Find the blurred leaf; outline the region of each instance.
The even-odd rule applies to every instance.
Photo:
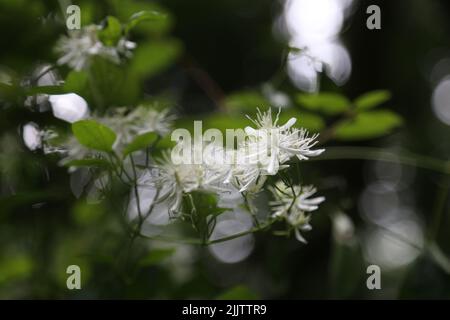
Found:
[[[0,82],[0,101],[13,101],[18,98],[17,97],[22,95],[24,94],[22,91],[21,87],[17,85],[11,85],[3,83]]]
[[[27,95],[31,96],[39,94],[45,94],[54,95],[63,94],[67,92],[64,90],[64,86],[52,85],[48,86],[42,86],[32,87],[27,89],[26,92]]]
[[[99,204],[90,204],[84,201],[80,201],[74,206],[73,211],[73,216],[76,222],[81,225],[88,225],[96,221],[104,212],[104,208]]]
[[[121,65],[117,65],[107,60],[100,57],[92,57],[88,77],[88,81],[89,96],[92,97],[94,103],[90,103],[90,107],[93,104],[99,108],[104,109],[112,105],[131,105],[135,103],[139,94],[140,87],[138,78],[130,72],[127,64]]]
[[[204,240],[208,239],[214,227],[216,217],[230,209],[218,207],[217,202],[217,195],[212,193],[200,191],[194,191],[184,198],[185,201],[183,206],[186,210],[186,212],[190,212],[192,216],[192,223],[200,238]],[[193,201],[194,206],[195,207],[191,206]],[[192,202],[189,200],[192,199]]]
[[[375,138],[387,134],[393,129],[401,125],[402,123],[402,118],[395,113],[387,110],[378,110],[380,111],[364,112],[366,113],[357,114],[355,118],[344,123],[337,128],[335,133],[338,140],[359,140]]]
[[[345,112],[350,109],[351,104],[349,100],[344,96],[340,94],[334,93],[320,93],[316,94],[301,94],[297,95],[296,99],[299,104],[304,107],[310,110],[319,111],[325,114],[330,115],[334,115]]]
[[[324,128],[325,126],[324,120],[318,115],[309,112],[303,111],[299,111],[295,109],[282,109],[279,119],[279,124],[283,124],[287,122],[290,118],[294,117],[297,118],[297,123],[296,121],[295,127],[304,128],[310,131],[314,132],[318,132]]]
[[[206,217],[210,215],[217,216],[229,209],[225,208],[221,208],[217,206],[217,195],[212,193],[204,192],[196,191],[198,192],[191,192],[191,195],[194,201],[195,207],[196,205],[197,214],[200,216]]]
[[[86,91],[86,88],[88,84],[88,75],[83,71],[71,71],[67,76],[64,84],[64,88],[66,92],[73,92],[83,96]]]
[[[203,129],[204,130],[211,128],[215,128],[219,130],[224,134],[226,133],[226,129],[243,129],[247,126],[251,124],[251,121],[244,116],[239,114],[231,114],[215,113],[204,118],[203,123],[204,126]],[[193,121],[190,122],[193,123]],[[194,126],[188,126],[193,127]]]
[[[126,27],[126,31],[127,33],[132,29],[138,25],[140,23],[146,21],[160,21],[165,20],[168,18],[167,14],[162,13],[157,11],[141,11],[132,15],[129,20]]]
[[[109,128],[93,120],[82,120],[72,124],[72,130],[75,136],[80,143],[86,147],[100,151],[111,152],[114,143],[116,139],[116,134]]]
[[[118,42],[122,36],[122,27],[120,22],[117,18],[110,16],[108,16],[104,21],[103,23],[104,25],[102,29],[98,31],[98,36],[101,41],[107,46],[115,46]]]
[[[1,258],[0,269],[0,285],[4,285],[7,282],[25,278],[29,276],[33,268],[33,262],[30,257],[22,254],[17,254]]]
[[[40,190],[34,190],[24,192],[2,197],[0,197],[0,215],[9,213],[10,209],[13,213],[15,208],[23,206],[29,206],[36,203],[54,200],[61,198],[63,198],[61,194],[53,191],[47,190],[44,191]]]
[[[93,234],[86,234],[82,238],[70,232],[63,237],[58,238],[53,247],[52,256],[52,261],[47,263],[46,267],[50,269],[49,271],[56,281],[59,286],[64,289],[67,289],[66,283],[68,275],[66,272],[68,266],[72,265],[76,265],[80,267],[82,275],[82,287],[88,283],[92,273],[92,265],[90,261],[96,259],[97,255],[92,259],[89,254],[93,249],[91,241],[92,241]]]
[[[150,35],[159,35],[168,31],[172,25],[172,21],[171,17],[158,3],[154,2],[135,1],[129,0],[126,1],[122,0],[108,0],[113,5],[116,16],[122,21],[129,21],[136,13],[143,12],[158,12],[165,18],[159,18],[140,20],[132,29],[133,33],[138,33],[145,36]]]
[[[259,298],[258,294],[251,290],[246,286],[242,285],[238,285],[228,290],[220,295],[215,299],[220,300],[255,300],[259,299]]]
[[[161,41],[156,41],[139,46],[135,51],[133,59],[130,67],[132,73],[141,77],[150,77],[162,71],[173,63],[179,55],[181,51],[181,44],[175,40],[159,40]]]
[[[375,90],[377,91],[372,91],[364,94],[355,99],[354,103],[356,107],[357,110],[365,110],[373,108],[387,101],[391,98],[391,95],[389,91],[385,90]]]
[[[243,113],[247,113],[250,115],[255,113],[257,108],[263,110],[270,106],[270,104],[261,94],[256,91],[252,91],[248,90],[249,91],[242,91],[238,92],[228,95],[225,103],[231,110],[235,111],[235,110]]]
[[[175,248],[170,248],[168,249],[151,249],[151,251],[144,257],[139,261],[139,265],[142,267],[151,266],[158,264],[175,253]]]
[[[131,143],[126,146],[123,152],[124,156],[126,156],[133,152],[143,149],[144,149],[148,147],[157,140],[158,136],[155,132],[149,132],[142,134],[135,137],[135,138]]]

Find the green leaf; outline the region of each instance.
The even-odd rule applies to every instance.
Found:
[[[218,300],[256,300],[259,298],[258,295],[247,287],[242,285],[239,285],[234,287],[223,293],[216,298]]]
[[[164,41],[157,41],[139,46],[135,51],[131,66],[131,72],[141,77],[147,77],[152,76],[162,71],[173,63],[179,55],[181,51],[181,44],[175,40],[166,40]]]
[[[42,86],[32,87],[26,90],[26,94],[30,96],[36,95],[39,94],[48,94],[52,95],[63,94],[67,92],[64,90],[64,86],[52,85],[48,85],[50,86]]]
[[[122,36],[122,27],[120,22],[117,18],[110,16],[109,16],[105,19],[104,23],[104,27],[100,30],[98,32],[98,36],[101,41],[107,46],[115,46]]]
[[[72,214],[75,221],[76,222],[81,225],[87,226],[99,220],[99,219],[105,212],[105,208],[100,204],[91,204],[81,201],[75,204],[72,210]]]
[[[89,96],[92,98],[92,104],[99,109],[104,109],[112,105],[132,105],[136,103],[140,88],[139,83],[139,79],[135,76],[130,74],[129,70],[123,65],[118,65],[99,56],[91,57],[91,65],[89,70],[88,83]]]
[[[133,26],[133,32],[145,37],[152,36],[158,36],[167,32],[171,28],[173,21],[169,13],[158,4],[154,2],[144,1],[109,0],[108,2],[111,6],[117,17],[122,21],[130,21],[132,16],[133,16],[137,13],[143,12],[157,12],[161,14],[161,17],[152,16],[152,19],[138,21],[140,22]],[[128,28],[126,24],[124,28]]]
[[[231,94],[227,96],[225,103],[230,110],[235,110],[243,113],[247,113],[252,114],[256,112],[256,108],[260,108],[262,110],[267,109],[270,104],[261,94],[256,91],[247,90],[249,91],[242,91]]]
[[[88,76],[86,72],[82,71],[71,71],[67,76],[64,85],[64,90],[67,92],[73,92],[79,94],[85,92],[86,88],[88,84]]]
[[[86,147],[100,151],[111,152],[114,143],[116,139],[116,134],[109,128],[93,120],[82,120],[72,124],[72,130],[75,136],[80,143]]]
[[[296,100],[301,106],[310,110],[319,111],[325,114],[330,115],[334,115],[345,112],[350,109],[351,104],[349,100],[344,96],[340,94],[334,93],[320,93],[318,94],[301,94],[297,95]]]
[[[319,116],[315,114],[309,112],[303,111],[299,111],[295,109],[288,109],[286,110],[282,110],[279,117],[279,124],[285,124],[289,119],[293,117],[297,118],[297,123],[296,121],[295,127],[304,128],[310,131],[315,132],[322,130],[325,126],[324,120]]]
[[[402,118],[397,114],[388,110],[380,110],[378,111],[367,112],[359,114],[353,119],[345,122],[336,129],[336,139],[341,140],[361,140],[374,138],[382,136],[388,133],[393,129],[402,124]]]
[[[204,130],[211,128],[215,128],[219,130],[224,134],[226,133],[226,129],[244,129],[246,126],[251,125],[251,121],[244,116],[240,114],[229,114],[217,113],[206,117],[203,121]],[[187,130],[191,129],[192,125]],[[193,121],[190,122],[193,123]]]
[[[30,275],[32,271],[34,266],[33,261],[29,256],[23,254],[19,254],[9,255],[6,259],[2,259],[0,266],[0,285],[3,285],[8,282],[15,281],[21,279],[26,279]]]
[[[357,110],[365,110],[373,108],[387,101],[391,98],[391,95],[389,91],[385,90],[378,90],[374,91],[368,92],[362,95],[355,99],[354,103],[356,107]]]
[[[198,216],[206,218],[208,215],[217,216],[224,212],[228,210],[227,208],[222,208],[217,206],[217,198],[216,194],[207,192],[195,191],[197,192],[191,192],[192,199],[193,199],[196,207]]]
[[[195,212],[191,215],[192,219],[192,223],[200,238],[205,240],[209,238],[214,228],[217,216],[230,209],[218,207],[217,200],[217,195],[209,192],[195,191],[184,197],[184,201],[183,208],[185,208],[186,212]],[[194,207],[192,204],[193,201]]]
[[[17,84],[15,84],[11,85],[3,83],[0,82],[0,101],[16,101],[17,98],[21,96],[26,94],[22,88]]]
[[[175,248],[170,248],[168,249],[152,249],[152,251],[150,251],[148,255],[147,255],[139,261],[139,265],[142,267],[155,265],[161,262],[165,259],[169,257],[175,252]]]
[[[110,167],[110,163],[107,160],[99,158],[92,158],[90,159],[85,159],[73,160],[68,162],[64,164],[64,166],[69,167],[101,167],[106,168]]]
[[[143,134],[142,134],[135,137],[135,138],[131,143],[126,146],[123,152],[124,156],[126,156],[131,153],[148,147],[152,144],[157,140],[158,136],[155,132],[148,132]]]
[[[127,33],[132,29],[138,25],[140,23],[146,21],[150,21],[159,22],[167,19],[169,15],[156,11],[141,11],[132,15],[129,20],[126,26],[126,33]]]

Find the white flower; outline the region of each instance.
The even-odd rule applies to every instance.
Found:
[[[133,109],[123,107],[114,109],[114,110],[111,114],[101,117],[97,117],[96,120],[109,127],[117,134],[115,149],[121,149],[124,145],[129,143],[138,135],[150,132],[155,132],[162,136],[167,134],[170,130],[172,123],[174,119],[173,115],[169,115],[169,111],[167,109],[160,111],[144,106],[139,106]]]
[[[257,193],[262,187],[267,178],[267,170],[265,170],[257,160],[261,155],[257,145],[253,143],[249,143],[243,148],[238,149],[236,153],[236,165],[233,167],[231,181],[239,190],[239,192],[244,192]]]
[[[151,170],[144,172],[139,181],[139,185],[144,188],[158,190],[158,194],[155,196],[154,203],[158,206],[158,210],[162,211],[164,206],[168,216],[177,216],[181,211],[183,195],[195,191],[213,192],[220,196],[234,191],[232,183],[224,182],[229,175],[230,166],[224,162],[224,155],[227,152],[218,146],[210,145],[200,150],[193,150],[193,152],[203,152],[204,157],[202,163],[198,164],[192,164],[183,162],[180,155],[174,152],[170,153],[164,153],[162,157],[156,160],[156,163]]]
[[[54,116],[59,119],[72,123],[87,118],[89,115],[89,110],[87,102],[80,96],[74,93],[67,93],[69,94],[50,95],[49,98]]]
[[[305,160],[309,157],[320,155],[325,149],[310,150],[319,142],[317,140],[318,134],[309,137],[308,132],[304,129],[292,128],[298,119],[294,118],[290,118],[284,125],[278,125],[280,110],[273,121],[271,111],[261,112],[258,108],[256,120],[251,119],[257,128],[246,127],[245,130],[248,135],[256,140],[257,147],[253,146],[251,147],[262,155],[267,154],[270,158],[267,169],[269,174],[276,174],[280,164],[287,162],[291,157],[295,155],[301,160]]]
[[[271,190],[274,196],[275,200],[270,202],[273,212],[273,217],[277,217],[284,218],[290,226],[294,228],[296,238],[300,241],[306,243],[306,241],[301,234],[300,231],[307,231],[311,230],[310,217],[309,213],[318,209],[318,205],[324,201],[324,197],[309,198],[316,193],[316,189],[312,186],[301,186],[297,185],[293,186],[288,186],[282,182],[278,182],[275,187]]]
[[[247,136],[245,142],[238,148],[237,155],[237,164],[233,173],[236,181],[241,191],[250,191],[255,192],[259,191],[268,175],[276,175],[280,169],[288,168],[287,163],[294,155],[300,160],[305,160],[309,157],[320,155],[325,149],[311,150],[317,143],[316,139],[319,135],[308,136],[306,129],[301,129],[293,128],[297,118],[291,118],[283,125],[278,125],[279,117],[279,112],[274,120],[271,111],[262,112],[258,109],[256,120],[250,119],[255,124],[256,128],[246,127],[245,132]]]
[[[164,203],[167,208],[168,215],[176,215],[180,212],[183,194],[197,190],[201,188],[202,180],[204,172],[201,165],[187,164],[174,164],[171,159],[169,153],[164,153],[162,158],[159,159],[154,169],[144,175],[146,178],[139,183],[145,185],[149,185],[160,191],[155,198],[156,203]]]
[[[123,38],[119,40],[116,46],[107,46],[100,41],[97,34],[100,28],[98,25],[91,25],[79,30],[71,31],[69,37],[64,37],[57,43],[56,51],[62,55],[57,62],[60,66],[66,64],[73,69],[78,71],[84,69],[88,66],[90,57],[95,56],[101,56],[115,63],[119,64],[121,60],[121,56],[130,57],[131,55],[131,50],[135,48],[136,44]]]

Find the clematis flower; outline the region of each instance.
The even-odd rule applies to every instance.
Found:
[[[294,228],[296,239],[302,242],[307,243],[300,231],[310,231],[312,228],[310,224],[311,215],[309,213],[318,209],[318,205],[326,199],[323,197],[310,198],[316,193],[316,189],[312,186],[301,186],[297,185],[293,186],[288,186],[284,183],[280,181],[271,190],[274,196],[275,200],[270,202],[273,213],[273,217],[284,218],[289,225]]]
[[[131,51],[136,47],[135,43],[122,38],[117,42],[116,46],[107,46],[100,41],[97,34],[100,29],[100,26],[94,25],[84,27],[80,30],[75,30],[70,32],[69,37],[65,36],[57,43],[56,51],[62,55],[57,62],[60,65],[67,65],[73,69],[79,71],[88,67],[89,61],[92,56],[100,56],[113,62],[114,63],[119,64],[122,56],[127,57],[131,57]]]
[[[289,167],[286,163],[295,156],[300,160],[306,160],[311,157],[320,155],[325,149],[311,150],[317,143],[318,134],[310,136],[306,130],[292,127],[296,122],[297,118],[292,118],[282,125],[278,125],[279,117],[279,111],[274,120],[270,110],[262,112],[258,109],[256,119],[248,118],[255,124],[256,128],[246,127],[245,131],[247,138],[237,151],[237,159],[238,165],[235,170],[234,175],[241,191],[247,191],[250,189],[257,191],[261,188],[265,180],[267,175],[276,175],[279,170]]]

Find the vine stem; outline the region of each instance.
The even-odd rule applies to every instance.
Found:
[[[269,223],[265,225],[259,225],[261,226],[257,227],[238,233],[228,236],[220,238],[214,240],[210,240],[206,242],[206,246],[207,245],[215,244],[231,240],[253,233],[260,231],[266,228],[272,224],[270,223]]]
[[[176,242],[184,244],[201,245],[208,245],[215,244],[231,240],[253,233],[264,230],[271,225],[274,221],[270,221],[265,224],[258,227],[255,227],[248,230],[227,236],[213,240],[209,240],[205,242],[201,239],[191,238],[182,238],[184,239],[173,237],[151,236],[139,235],[142,237],[151,240],[156,240],[172,242]]]
[[[308,159],[311,161],[334,160],[343,160],[347,159],[360,160],[383,161],[385,162],[396,163],[434,171],[443,174],[450,175],[450,161],[442,160],[430,157],[407,152],[391,152],[381,148],[363,147],[328,147],[326,151],[322,155]]]

